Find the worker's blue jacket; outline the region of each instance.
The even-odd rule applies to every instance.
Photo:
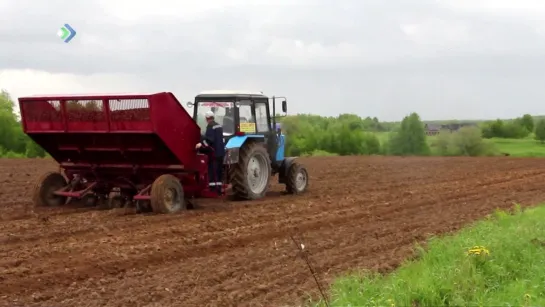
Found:
[[[213,148],[215,157],[223,157],[225,154],[225,147],[223,135],[223,127],[214,121],[211,121],[207,126],[205,134],[201,143],[205,146]]]

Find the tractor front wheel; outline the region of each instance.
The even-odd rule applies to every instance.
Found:
[[[32,197],[34,205],[37,207],[51,207],[64,205],[66,203],[67,197],[62,196],[53,194],[54,192],[60,190],[68,185],[66,178],[62,174],[58,172],[47,172],[38,179],[34,188]]]
[[[174,176],[167,174],[158,177],[152,185],[150,199],[152,210],[157,213],[172,213],[187,209],[182,186],[179,180]]]
[[[269,185],[271,174],[271,165],[268,153],[262,144],[253,142],[244,145],[239,152],[239,161],[230,169],[229,178],[235,198],[252,200],[261,198],[265,196]]]
[[[294,161],[290,166],[287,173],[286,182],[286,189],[289,194],[300,194],[306,191],[308,187],[308,173],[306,169],[303,165],[296,161]]]

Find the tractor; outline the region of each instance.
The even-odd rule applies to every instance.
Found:
[[[210,155],[197,152],[194,147],[199,141],[206,125],[203,121],[205,111],[212,111],[217,121],[223,125],[226,148],[224,160],[225,175],[222,181],[223,191],[230,187],[230,195],[237,199],[255,200],[265,196],[272,176],[278,174],[279,183],[285,184],[287,193],[300,194],[308,189],[308,174],[306,168],[293,157],[284,157],[285,137],[276,124],[276,97],[269,98],[261,93],[213,91],[198,94],[188,106],[194,108],[192,117],[182,106],[175,96],[169,92],[140,94],[31,96],[18,98],[24,132],[47,152],[59,164],[59,170],[45,173],[37,181],[31,195],[34,205],[42,207],[61,206],[76,200],[87,206],[98,206],[102,208],[114,208],[133,207],[139,212],[172,213],[191,208],[193,199],[226,197],[225,193],[209,189],[208,162]],[[282,110],[286,114],[288,104],[283,97]]]
[[[275,116],[270,115],[276,113],[276,99],[282,99],[282,112],[287,113],[287,102],[285,97],[274,97],[270,98],[260,93],[225,91],[209,91],[198,94],[193,102],[188,102],[186,106],[194,108],[193,117],[200,127],[203,133],[206,128],[206,123],[204,115],[208,110],[214,113],[216,121],[222,125],[224,133],[224,141],[226,145],[226,152],[224,163],[228,181],[235,199],[247,199],[252,200],[262,198],[266,194],[271,176],[278,174],[279,183],[286,185],[286,192],[293,194],[303,193],[306,189],[308,184],[308,173],[304,166],[292,157],[285,157],[285,137],[277,125]]]

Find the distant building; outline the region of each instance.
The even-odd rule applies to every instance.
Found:
[[[459,130],[460,128],[464,127],[468,127],[477,126],[477,124],[473,123],[451,123],[453,124],[449,124],[441,125],[443,129],[451,131],[449,132],[454,132]]]
[[[468,127],[477,126],[477,124],[475,123],[453,123],[449,124],[425,124],[425,130],[427,135],[431,136],[436,135],[442,132],[442,131],[446,132],[450,132],[450,133],[458,131],[460,128],[464,127]]]
[[[439,134],[441,131],[441,125],[431,124],[425,124],[425,127],[426,135],[431,136]]]

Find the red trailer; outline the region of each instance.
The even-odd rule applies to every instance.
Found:
[[[195,197],[217,197],[221,195],[208,190],[207,155],[196,153],[194,148],[200,139],[200,128],[171,92],[145,94],[40,96],[19,98],[23,130],[59,163],[61,171],[45,173],[40,179],[33,192],[33,199],[36,205],[43,206],[61,205],[74,198],[93,203],[106,203],[111,207],[118,207],[128,204],[135,204],[138,209],[164,213],[168,213],[186,209],[187,203],[184,199]]]

